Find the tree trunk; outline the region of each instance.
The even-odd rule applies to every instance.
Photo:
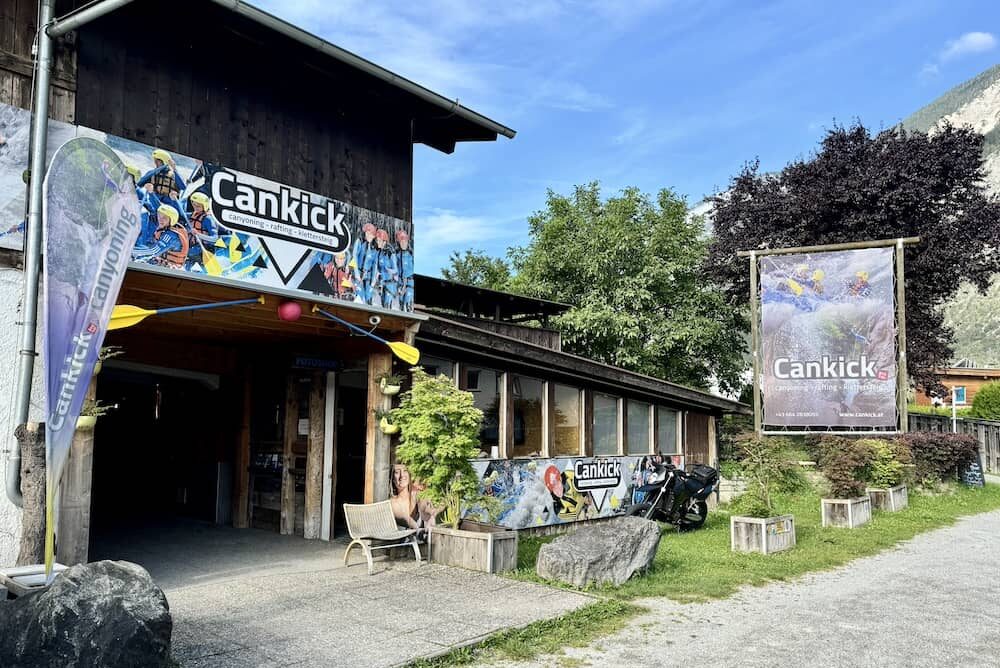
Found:
[[[17,565],[43,564],[44,556],[46,478],[45,441],[44,424],[30,423],[17,427],[15,433],[21,453],[21,488],[23,497],[21,542]]]

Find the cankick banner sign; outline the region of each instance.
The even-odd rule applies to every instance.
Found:
[[[764,255],[759,258],[761,315],[760,320],[762,418],[765,428],[872,429],[897,428],[897,329],[894,293],[894,248],[885,247],[779,255]]]
[[[53,562],[56,495],[84,400],[128,263],[140,229],[140,212],[132,176],[117,155],[105,143],[89,138],[73,138],[56,151],[44,181],[46,197],[43,212],[44,265],[44,345],[46,376],[46,529],[45,558],[46,576],[51,574]]]

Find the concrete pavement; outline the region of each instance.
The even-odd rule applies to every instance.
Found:
[[[955,526],[923,534],[893,550],[856,561],[837,570],[815,574],[793,582],[746,589],[726,600],[697,604],[678,604],[662,598],[638,601],[651,611],[631,622],[624,630],[583,649],[567,649],[557,662],[572,660],[575,665],[608,666],[695,666],[710,665],[756,667],[789,665],[827,668],[865,666],[905,667],[976,666],[1000,666],[1000,510],[960,520]],[[550,656],[533,663],[515,665],[554,666]]]

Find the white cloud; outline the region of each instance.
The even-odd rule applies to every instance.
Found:
[[[922,68],[920,74],[922,78],[932,78],[938,75],[943,64],[969,55],[991,51],[997,46],[997,39],[992,33],[975,31],[965,33],[956,39],[948,41],[933,61],[926,63]]]
[[[996,47],[997,39],[993,34],[985,32],[969,32],[960,36],[958,39],[948,42],[939,57],[940,61],[945,62],[969,54],[986,52],[991,50]]]

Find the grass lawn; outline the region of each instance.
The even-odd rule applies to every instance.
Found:
[[[711,511],[704,529],[688,533],[665,531],[651,570],[619,587],[594,587],[587,591],[603,598],[593,604],[556,619],[541,622],[494,636],[479,646],[457,650],[432,661],[416,662],[413,666],[438,667],[477,664],[499,659],[526,660],[539,655],[555,653],[565,646],[581,646],[621,628],[640,608],[626,601],[630,599],[663,596],[685,603],[729,596],[745,585],[762,585],[845,564],[855,558],[875,554],[923,532],[951,524],[960,517],[1000,508],[1000,485],[989,485],[981,490],[957,486],[935,495],[910,491],[910,507],[900,513],[875,512],[872,523],[856,529],[822,528],[820,520],[820,497],[815,491],[779,500],[781,512],[795,515],[797,546],[790,551],[769,555],[732,553],[730,549],[729,514],[724,510]],[[507,575],[522,580],[541,581],[533,571],[539,547],[553,538],[519,538],[519,570]]]
[[[669,529],[663,536],[653,566],[647,574],[633,579],[619,587],[593,588],[593,593],[619,599],[662,596],[684,602],[726,597],[744,585],[760,585],[838,566],[858,557],[874,554],[925,531],[951,524],[959,517],[1000,508],[1000,485],[990,485],[981,489],[957,486],[935,496],[911,491],[909,508],[899,513],[875,512],[872,522],[858,529],[821,528],[819,494],[809,493],[779,500],[781,511],[795,515],[797,545],[792,550],[770,555],[733,553],[730,549],[729,514],[724,510],[711,511],[704,529],[680,534]],[[534,565],[538,550],[550,538],[535,539],[526,537],[519,540],[519,568],[512,576],[520,579],[535,580]]]

